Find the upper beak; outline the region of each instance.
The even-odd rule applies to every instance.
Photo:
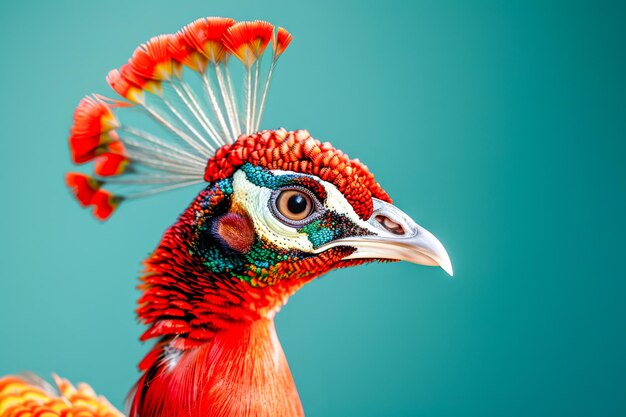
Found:
[[[320,252],[335,246],[350,246],[356,248],[356,251],[344,259],[357,259],[366,258],[403,260],[418,264],[439,266],[451,276],[454,274],[450,259],[444,247],[434,235],[414,222],[409,216],[393,205],[372,197],[374,207],[373,214],[367,222],[372,235],[350,237],[336,240],[317,248],[316,252]]]

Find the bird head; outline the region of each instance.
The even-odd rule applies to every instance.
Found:
[[[363,163],[351,159],[328,143],[321,143],[303,130],[291,132],[282,129],[251,134],[223,147],[208,161],[204,178],[208,183],[174,225],[166,232],[160,245],[148,261],[139,314],[151,326],[143,339],[171,334],[187,336],[176,339],[176,345],[184,348],[211,338],[214,333],[235,322],[273,317],[292,294],[308,282],[332,269],[379,260],[404,260],[423,265],[439,265],[451,275],[452,267],[445,249],[433,235],[392,204],[389,197]],[[188,317],[182,321],[171,317]]]
[[[204,178],[212,185],[203,190],[183,217],[192,224],[193,235],[189,237],[190,251],[202,259],[210,273],[230,274],[254,286],[272,285],[283,279],[310,279],[337,267],[348,266],[374,260],[405,260],[420,264],[442,266],[448,273],[452,273],[449,257],[440,242],[430,233],[416,224],[409,216],[391,204],[391,200],[364,165],[357,160],[352,160],[328,143],[321,143],[304,130],[289,132],[282,130],[267,131],[241,138],[233,144],[222,148],[208,163]]]
[[[157,36],[135,50],[128,63],[108,74],[109,85],[126,100],[112,100],[99,95],[84,98],[76,109],[70,137],[70,150],[74,163],[94,162],[94,175],[71,173],[66,179],[81,205],[93,207],[96,218],[107,219],[122,202],[184,186],[205,183],[196,199],[165,234],[155,253],[147,260],[139,315],[150,327],[144,338],[175,334],[188,340],[203,341],[221,327],[220,322],[273,315],[293,292],[312,279],[332,269],[378,260],[404,260],[423,265],[439,265],[452,276],[451,262],[441,243],[394,204],[363,163],[349,157],[327,142],[321,143],[304,130],[289,132],[283,129],[258,131],[268,88],[277,61],[292,40],[289,32],[262,21],[235,23],[232,19],[208,18],[193,22],[174,34]],[[133,106],[159,126],[160,135],[127,124],[117,115]],[[229,59],[233,55],[241,64],[244,86],[241,100],[237,99],[231,81]],[[260,81],[260,62],[270,41],[273,51],[264,83]]]

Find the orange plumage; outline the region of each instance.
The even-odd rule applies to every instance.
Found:
[[[171,57],[174,61],[187,67],[194,71],[201,72],[205,70],[208,61],[204,55],[198,52],[194,46],[187,41],[186,27],[176,33],[169,36],[168,45],[168,51]]]
[[[236,23],[233,19],[214,17],[202,18],[191,23],[182,29],[183,36],[189,45],[196,51],[201,54],[209,61],[214,64],[218,63],[228,58],[227,51],[222,41],[222,39],[227,30]]]
[[[260,58],[273,36],[274,27],[270,23],[263,21],[255,21],[253,22],[240,22],[234,25],[227,30],[223,38],[224,46],[246,66],[250,66]]]
[[[45,382],[33,376],[9,376],[0,378],[0,416],[5,417],[123,417],[123,414],[113,407],[104,397],[98,396],[88,384],[79,384],[77,388],[64,379],[54,376],[57,390],[50,386]]]
[[[137,48],[130,59],[128,64],[132,72],[139,77],[144,79],[161,81],[162,80],[168,80],[173,74],[175,70],[174,65],[176,64],[172,59],[169,51],[170,35],[162,35],[152,38],[146,43]]]
[[[143,102],[143,93],[142,89],[138,86],[130,82],[125,78],[121,74],[120,70],[114,69],[109,72],[106,79],[110,87],[122,97],[127,99],[134,103],[138,103]]]
[[[90,161],[100,152],[106,149],[109,144],[117,140],[116,134],[114,130],[119,124],[113,113],[111,106],[98,97],[85,97],[79,104],[76,109],[74,115],[74,122],[72,126],[69,141],[72,159],[76,163],[82,163]]]
[[[285,29],[279,26],[276,36],[272,38],[274,49],[274,55],[276,58],[281,55],[282,55],[293,39],[291,34]]]

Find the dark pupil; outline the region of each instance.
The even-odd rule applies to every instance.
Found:
[[[307,202],[306,198],[301,195],[296,194],[291,196],[288,200],[287,205],[289,211],[295,214],[299,214],[303,212],[307,209]]]

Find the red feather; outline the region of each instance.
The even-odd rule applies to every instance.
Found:
[[[122,154],[107,152],[97,157],[94,164],[94,174],[105,177],[121,175],[125,170],[130,162],[129,158]],[[116,143],[121,145],[121,141]]]
[[[198,53],[194,47],[187,42],[184,29],[170,36],[168,44],[168,51],[172,59],[177,62],[186,66],[195,71],[202,72],[205,70],[207,63],[207,59],[202,54]]]
[[[274,57],[276,58],[284,52],[291,42],[293,38],[291,34],[285,29],[281,27],[279,27],[275,38],[272,38],[274,50]]]
[[[97,153],[97,148],[104,146],[118,139],[113,130],[120,125],[112,110],[115,103],[111,104],[107,103],[103,98],[87,96],[80,101],[74,113],[74,122],[70,130],[69,144],[73,162],[78,163],[84,163],[94,158]]]
[[[144,79],[159,80],[169,80],[174,71],[173,64],[169,50],[169,42],[170,35],[161,35],[152,38],[146,43],[136,49],[128,64],[133,72]]]
[[[138,103],[143,103],[144,101],[143,91],[137,85],[133,84],[123,77],[119,70],[115,69],[110,71],[106,78],[107,83],[109,84],[111,88],[115,91],[121,96],[133,102]]]
[[[78,136],[96,136],[102,133],[119,127],[119,123],[115,117],[111,110],[111,106],[98,96],[87,96],[80,101],[74,113],[74,122],[71,128],[72,134]]]
[[[187,43],[210,61],[214,63],[220,62],[228,58],[227,51],[222,42],[222,38],[227,29],[235,24],[235,20],[227,18],[211,17],[209,18],[201,18],[187,25],[182,31],[184,37]]]
[[[237,23],[228,29],[224,35],[223,41],[227,49],[247,66],[251,66],[263,53],[273,36],[274,25],[264,21],[255,21],[253,22],[241,22]]]
[[[159,349],[161,359],[156,361],[153,353],[145,363],[153,362],[151,367],[137,384],[135,396],[131,407],[130,416],[205,417],[230,417],[234,416],[265,417],[271,412],[271,417],[294,417],[303,416],[303,410],[283,351],[277,338],[273,321],[266,319],[260,319],[248,325],[233,326],[228,330],[219,333],[209,342],[184,351],[175,352],[169,355]]]
[[[106,149],[108,144],[116,140],[116,136],[115,132],[108,132],[99,136],[87,137],[82,137],[70,136],[69,140],[71,157],[73,163],[80,164],[88,162],[92,160]]]
[[[102,183],[85,174],[79,173],[71,172],[66,174],[66,184],[71,190],[79,203],[83,206],[89,205],[95,193],[99,190],[102,185]]]
[[[99,220],[104,220],[108,219],[115,210],[121,201],[120,199],[108,191],[100,189],[94,194],[89,204],[94,207],[93,212],[94,216]]]

